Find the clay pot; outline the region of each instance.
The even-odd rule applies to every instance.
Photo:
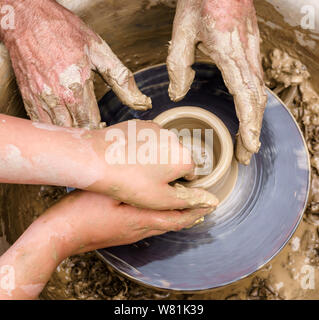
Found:
[[[234,159],[233,144],[231,136],[227,128],[221,120],[211,112],[198,107],[192,107],[188,106],[184,107],[179,107],[168,110],[162,113],[153,120],[166,129],[172,130],[173,129],[177,130],[181,142],[192,151],[194,161],[197,167],[196,171],[200,173],[194,181],[186,181],[180,182],[189,187],[195,187],[207,189],[218,197],[220,201],[224,200],[230,193],[235,185],[238,169],[236,160]],[[185,145],[185,139],[182,133],[182,129],[187,129],[191,134],[191,140]],[[205,131],[211,133],[205,135]],[[208,131],[205,129],[212,129],[212,131]],[[200,141],[194,142],[200,138]],[[205,166],[208,170],[204,170]],[[205,175],[201,174],[205,171]],[[198,134],[199,130],[201,134]],[[189,144],[191,141],[191,147]]]

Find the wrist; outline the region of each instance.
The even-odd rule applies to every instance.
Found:
[[[78,160],[75,166],[70,168],[75,170],[70,172],[71,179],[75,182],[72,184],[68,184],[68,186],[83,190],[101,193],[107,193],[109,183],[108,175],[111,173],[105,160],[105,151],[107,147],[104,137],[104,130],[98,130],[76,129],[80,131],[77,132],[79,139],[75,144],[73,141],[74,147],[72,153],[68,158],[74,159]]]
[[[56,265],[55,267],[59,264],[66,258],[74,254],[78,248],[82,246],[83,240],[79,232],[79,225],[81,222],[76,219],[78,211],[85,208],[78,206],[81,192],[79,191],[75,191],[61,200],[56,204],[51,207],[30,226],[32,233],[36,235],[35,237],[40,240],[45,233],[47,241],[45,242],[46,250],[53,259]]]
[[[94,219],[94,213],[97,209],[96,208],[103,199],[106,201],[102,207],[107,206],[107,198],[101,195],[89,192],[77,190],[69,194],[56,204],[49,209],[47,211],[44,215],[39,218],[39,224],[42,217],[42,223],[49,225],[49,234],[57,240],[56,249],[59,264],[64,259],[72,255],[88,251],[91,251],[90,247],[92,244],[92,237],[94,238],[95,229],[92,226],[91,220]],[[83,212],[87,212],[87,214],[83,214]]]
[[[55,209],[55,207],[49,209],[33,223],[27,231],[27,235],[32,235],[32,237],[36,242],[41,244],[41,249],[35,250],[38,251],[37,255],[41,258],[39,251],[44,250],[47,254],[42,256],[46,256],[47,261],[52,265],[52,271],[66,258],[71,255],[74,249],[71,241],[73,234],[71,227],[63,220],[62,213]],[[67,211],[63,213],[67,216]]]
[[[87,179],[93,182],[93,177],[95,177],[95,181],[86,188],[78,188],[92,192],[102,193],[103,194],[112,195],[112,188],[120,179],[120,173],[123,173],[123,169],[124,165],[112,164],[112,162],[107,158],[109,150],[113,150],[113,153],[111,151],[111,156],[116,154],[122,150],[114,150],[112,146],[113,141],[107,141],[106,136],[108,131],[112,127],[101,130],[94,130],[90,131],[91,138],[92,142],[92,147],[95,152],[94,157],[90,157],[90,163],[91,173],[87,172],[88,176]],[[93,173],[93,167],[96,170]],[[118,168],[119,165],[122,168]]]

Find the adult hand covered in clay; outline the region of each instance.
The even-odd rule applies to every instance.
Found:
[[[145,110],[151,107],[151,100],[138,90],[133,75],[119,60],[104,41],[84,24],[78,17],[57,3],[52,0],[25,0],[21,1],[7,0],[0,0],[0,4],[8,4],[13,6],[15,11],[15,28],[11,30],[2,30],[1,38],[9,51],[13,67],[28,115],[34,121],[51,123],[62,126],[68,126],[98,128],[100,124],[100,116],[94,92],[92,77],[92,70],[98,72],[118,96],[124,104],[138,110]]]
[[[237,138],[236,157],[242,164],[248,164],[253,153],[258,152],[260,145],[259,138],[261,129],[263,114],[267,99],[260,60],[259,34],[253,0],[179,0],[175,17],[171,42],[167,62],[170,79],[169,94],[172,100],[177,101],[182,99],[187,93],[193,81],[195,73],[191,67],[194,62],[195,49],[196,45],[213,60],[221,71],[226,85],[234,98],[238,118],[240,122],[239,131]]]

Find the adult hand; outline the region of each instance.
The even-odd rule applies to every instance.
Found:
[[[191,67],[194,62],[195,51],[196,45],[213,60],[221,71],[226,85],[234,98],[237,116],[240,122],[239,131],[237,138],[236,156],[241,163],[248,164],[253,153],[258,152],[260,145],[259,139],[262,123],[263,114],[267,99],[263,77],[263,73],[260,60],[259,33],[255,12],[252,0],[178,0],[167,64],[170,78],[169,94],[172,100],[179,101],[186,95],[193,81],[195,73]]]
[[[74,14],[52,0],[26,0],[22,1],[8,0],[0,0],[0,4],[11,4],[15,10],[15,30],[4,30],[0,35],[9,51],[13,67],[26,109],[31,119],[38,122],[45,122],[68,127],[72,126],[79,127],[100,128],[100,115],[93,88],[93,71],[99,73],[105,81],[125,104],[137,110],[145,110],[151,108],[151,100],[139,91],[131,71],[126,68],[111,50],[109,46]]]

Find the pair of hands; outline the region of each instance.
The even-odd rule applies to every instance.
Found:
[[[126,105],[138,110],[145,110],[151,107],[151,100],[138,90],[132,74],[117,58],[106,43],[92,31],[76,16],[52,0],[31,1],[26,0],[18,4],[12,0],[12,5],[16,7],[16,28],[1,35],[9,51],[13,66],[27,112],[32,120],[68,127],[87,127],[93,129],[103,127],[93,89],[92,72],[98,72]],[[170,79],[169,93],[172,100],[180,100],[187,94],[194,77],[194,71],[190,68],[194,61],[195,47],[197,46],[215,62],[222,72],[226,84],[234,98],[240,125],[237,141],[236,154],[239,161],[248,165],[251,155],[259,149],[259,137],[266,96],[259,56],[259,34],[252,0],[239,1],[235,0],[179,0],[177,8],[167,62]],[[77,220],[83,222],[78,228],[88,237],[83,247],[90,250],[103,246],[116,245],[132,242],[148,236],[189,226],[202,216],[213,210],[217,204],[217,199],[202,190],[194,189],[191,197],[199,201],[188,201],[178,196],[178,191],[167,183],[178,178],[192,173],[193,165],[186,167],[179,163],[175,166],[138,167],[134,169],[101,170],[105,176],[85,189],[105,194],[118,200],[92,193],[78,192],[72,197],[82,203],[82,207],[88,207],[93,198],[97,204],[88,216],[82,209],[77,212]],[[103,141],[96,136],[106,134],[103,130],[93,130],[94,141]],[[62,200],[65,212],[72,211],[72,202]],[[116,234],[105,232],[112,224]],[[150,127],[150,123],[141,122],[141,126]],[[102,226],[100,237],[95,232]],[[135,207],[144,207],[152,209],[139,209]],[[105,180],[111,181],[106,187]],[[132,205],[122,205],[122,201]],[[118,233],[123,236],[119,241]]]
[[[132,74],[113,53],[108,45],[76,16],[52,0],[43,0],[39,1],[25,0],[19,4],[13,0],[0,0],[15,7],[16,25],[14,30],[7,30],[1,35],[9,51],[12,63],[27,112],[33,121],[45,122],[67,127],[72,126],[97,128],[101,126],[98,106],[94,94],[92,73],[97,72],[125,104],[134,109],[143,110],[151,108],[151,100],[139,91]],[[187,93],[194,79],[194,72],[191,67],[194,62],[196,45],[213,60],[221,71],[229,91],[233,94],[237,113],[240,124],[237,140],[236,155],[241,163],[248,164],[253,153],[257,152],[260,146],[259,138],[266,99],[266,95],[260,59],[259,34],[254,7],[253,0],[178,0],[167,64],[170,80],[169,93],[172,100],[177,101],[182,99]]]

